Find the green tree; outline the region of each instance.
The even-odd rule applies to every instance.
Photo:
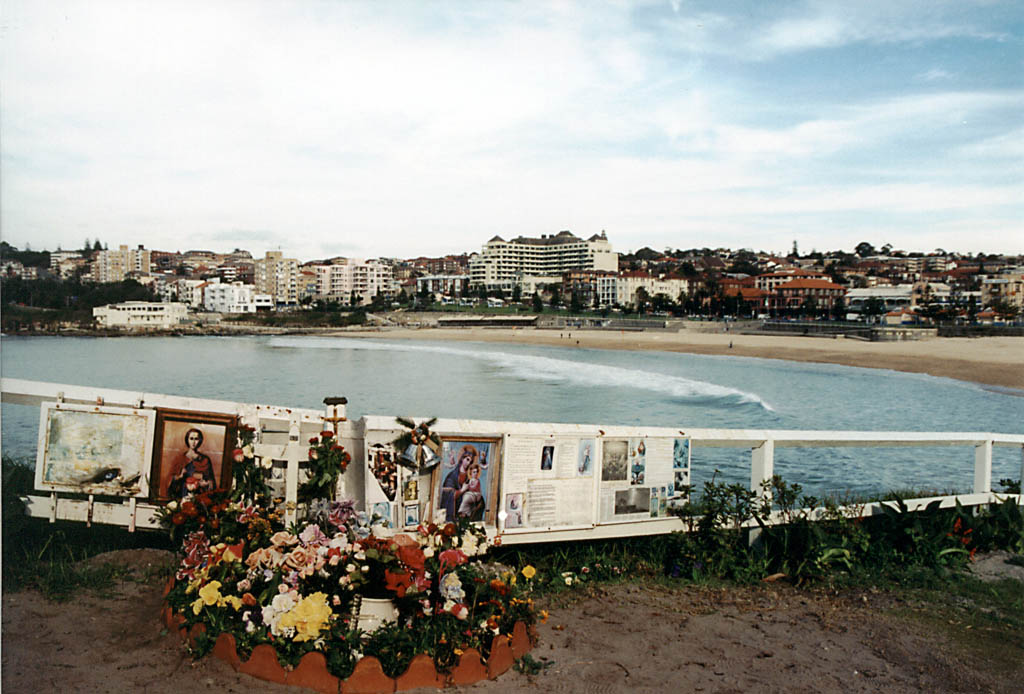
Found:
[[[805,317],[813,318],[817,316],[818,308],[818,303],[816,299],[813,295],[806,296],[802,305],[802,312]]]
[[[640,315],[644,314],[647,306],[650,301],[650,297],[648,291],[643,287],[638,287],[636,294],[636,312]]]
[[[520,303],[522,299],[521,286],[517,283],[513,287],[511,301],[516,304]]]
[[[551,297],[549,303],[552,308],[558,308],[561,303],[561,298],[560,289],[557,284],[548,285],[551,293]]]
[[[863,303],[862,314],[872,323],[877,322],[877,318],[886,313],[886,308],[883,300],[877,297],[872,297]]]
[[[582,312],[583,308],[583,304],[579,290],[573,290],[571,294],[570,307],[570,312],[574,314],[578,314]]]
[[[857,256],[862,258],[867,256],[874,255],[876,251],[873,245],[865,241],[861,241],[854,249]]]
[[[542,313],[544,309],[544,305],[539,290],[535,290],[534,294],[532,298],[532,305],[534,313]]]

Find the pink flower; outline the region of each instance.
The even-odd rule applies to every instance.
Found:
[[[243,450],[240,448],[236,448],[233,452],[233,458],[236,463],[240,463],[244,461],[245,458]]]
[[[468,615],[468,609],[464,604],[460,603],[455,603],[450,610],[451,614],[457,618],[461,620],[465,620]]]
[[[297,544],[299,540],[295,535],[286,531],[279,531],[270,538],[270,543],[276,547],[284,547]]]

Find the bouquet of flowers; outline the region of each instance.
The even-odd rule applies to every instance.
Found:
[[[308,458],[310,479],[299,488],[299,499],[304,501],[333,498],[338,478],[344,473],[352,458],[337,441],[333,432],[326,430],[309,440]]]
[[[240,656],[262,643],[272,644],[282,664],[295,665],[304,654],[313,650],[324,652],[330,672],[344,678],[362,655],[375,654],[393,676],[401,673],[416,653],[431,653],[439,669],[451,668],[465,648],[476,648],[486,655],[494,634],[510,634],[516,621],[534,622],[529,579],[517,584],[515,575],[499,573],[481,561],[489,550],[485,531],[463,519],[458,523],[420,525],[415,531],[399,534],[376,524],[350,501],[315,500],[310,505],[307,521],[286,529],[277,511],[237,500],[189,499],[165,514],[166,524],[182,538],[182,559],[166,601],[189,625],[202,623],[207,631],[196,642],[196,654],[205,654],[222,631],[234,635]],[[353,609],[361,597],[392,598],[398,613],[398,621],[368,634],[360,632]],[[321,436],[317,446],[329,446],[331,438]]]

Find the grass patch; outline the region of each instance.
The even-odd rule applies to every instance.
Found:
[[[3,486],[2,491],[2,563],[2,590],[5,594],[27,589],[36,589],[51,599],[59,601],[70,599],[81,589],[102,593],[111,590],[118,580],[133,577],[137,580],[150,580],[165,572],[164,567],[150,567],[139,577],[129,568],[109,565],[92,566],[82,563],[88,558],[113,550],[151,548],[171,550],[172,546],[165,533],[140,532],[130,533],[124,528],[100,525],[90,528],[81,523],[62,521],[50,524],[47,520],[27,516],[19,496],[30,493],[34,483],[33,469],[27,465],[5,457],[2,463]]]
[[[891,610],[891,614],[930,633],[938,633],[952,644],[956,652],[963,654],[965,660],[977,661],[981,669],[988,670],[998,675],[1007,676],[1019,673],[1020,663],[1018,659],[1007,654],[1024,652],[1024,582],[1009,578],[994,582],[985,582],[971,576],[956,574],[948,578],[942,586],[903,587],[898,585],[888,586],[893,593],[905,600],[910,606]]]

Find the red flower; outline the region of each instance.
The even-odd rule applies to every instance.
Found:
[[[172,523],[175,525],[182,525],[185,521],[185,516],[181,513],[177,513],[172,516]]]
[[[457,533],[457,529],[454,523],[449,522],[440,530],[441,534],[447,537],[452,537]]]
[[[198,514],[198,510],[193,502],[189,501],[184,501],[181,506],[181,512],[190,517],[194,517]]]
[[[449,549],[441,553],[439,557],[441,566],[441,572],[444,573],[449,570],[466,563],[468,559],[466,555],[461,550],[455,549]]]
[[[408,589],[412,584],[410,575],[405,572],[397,573],[393,572],[389,569],[385,569],[386,588],[394,592],[398,598],[404,597]]]
[[[397,548],[396,557],[411,570],[418,573],[424,570],[425,557],[418,545],[403,545]]]
[[[245,458],[243,450],[240,448],[236,448],[233,452],[233,458],[236,463],[240,463],[244,461]]]
[[[329,431],[330,430],[325,430],[320,433],[321,438],[326,439],[330,439],[334,436],[333,432]]]
[[[309,444],[314,445],[318,444],[320,442],[319,441],[317,437],[313,437],[309,439]]]

